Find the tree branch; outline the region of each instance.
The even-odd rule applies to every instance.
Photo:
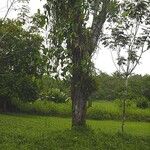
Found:
[[[97,12],[98,14],[98,10],[95,10],[93,16],[93,21],[91,29],[92,33],[92,43],[94,50],[97,46],[97,45],[101,32],[102,28],[107,16],[108,11],[107,10],[110,0],[103,0],[102,4],[102,8],[100,12],[99,13],[98,15]],[[97,1],[96,2],[95,0],[94,5],[97,5]]]
[[[12,7],[16,1],[17,0],[13,0],[8,8],[6,13],[2,21],[3,22],[4,22],[8,15]],[[7,1],[7,6],[8,4],[8,0]]]

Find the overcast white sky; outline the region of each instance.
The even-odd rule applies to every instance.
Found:
[[[94,60],[96,68],[97,68],[102,71],[110,74],[116,71],[116,69],[112,61],[110,50],[107,49],[101,46],[100,50],[99,48],[98,50],[94,56],[93,60]],[[150,51],[144,54],[141,60],[140,65],[138,65],[134,72],[135,73],[142,74],[142,75],[146,74],[150,74]],[[36,12],[38,8],[42,8],[43,4],[40,0],[30,0],[29,6],[32,14]],[[7,0],[0,0],[0,19],[2,16],[3,18],[5,14],[7,9]],[[16,13],[15,11],[11,11],[9,14],[9,17],[12,18],[16,17]]]

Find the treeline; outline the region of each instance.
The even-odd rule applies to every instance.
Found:
[[[95,88],[95,93],[94,91],[90,98],[90,99],[95,100],[105,100],[112,101],[118,99],[122,99],[124,98],[125,80],[122,76],[117,73],[117,72],[110,75],[102,72],[98,74],[94,76],[93,76],[95,83],[94,83],[96,87]],[[70,97],[70,91],[69,82],[71,81],[66,80],[56,79],[47,75],[45,75],[40,79],[38,80],[38,84],[40,91],[41,98],[44,99],[49,98],[49,100],[52,100],[53,99],[49,97],[54,97],[52,96],[56,95],[62,95],[59,93],[62,93],[67,96],[66,97]],[[132,75],[129,79],[128,96],[128,98],[131,100],[140,100],[145,99],[150,100],[150,75],[143,75],[134,74],[136,75]],[[60,97],[60,101],[55,100],[53,101],[59,102],[63,102],[65,101],[65,97],[64,100],[63,101]],[[62,97],[64,96],[59,96]]]
[[[145,108],[149,107],[150,99],[150,75],[140,75],[136,74],[129,77],[128,94],[126,98],[125,89],[125,80],[120,74],[116,72],[110,75],[102,72],[98,74],[93,76],[94,80],[95,92],[93,92],[89,99],[89,101],[104,101],[104,100],[108,101],[112,101],[116,100],[121,102],[121,100],[125,98],[126,100],[128,96],[128,101],[136,103],[137,107],[144,108]],[[40,93],[40,99],[44,100],[53,101],[57,103],[62,103],[68,101],[70,98],[70,90],[69,81],[67,80],[63,80],[57,79],[47,76],[43,76],[42,80],[39,80]]]
[[[99,75],[95,76],[96,84],[97,84],[97,88],[96,92],[93,93],[92,97],[93,99],[102,100],[113,100],[117,99],[124,98],[125,80],[122,76],[117,73],[113,73],[112,75],[107,75],[109,74],[103,73],[101,72]],[[144,75],[144,76],[136,74],[129,77],[128,94],[128,98],[131,99],[136,99],[145,98],[150,100],[150,75]]]

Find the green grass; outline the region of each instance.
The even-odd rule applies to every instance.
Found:
[[[24,104],[20,103],[18,106],[22,112],[23,112],[34,114],[47,115],[65,117],[70,117],[71,115],[71,103],[68,103],[58,104],[46,101],[35,101],[33,104],[29,103]],[[122,112],[120,107],[114,102],[103,101],[99,101],[97,102],[93,102],[92,107],[89,108],[87,114],[87,118],[91,119],[102,120],[120,120]],[[140,109],[136,107],[128,107],[127,110],[126,115],[126,119],[132,121],[150,121],[150,109]]]
[[[99,120],[107,119],[120,120],[121,118],[122,112],[121,107],[118,106],[115,102],[101,101],[99,102],[93,102],[91,109],[90,107],[87,114],[88,116],[88,118],[93,119],[101,119]],[[134,106],[135,107],[127,107],[126,110],[126,119],[128,120],[145,121],[150,121],[150,110],[149,108],[145,109],[141,109]]]
[[[75,131],[70,130],[71,122],[70,118],[60,118],[56,117],[25,115],[18,115],[12,114],[14,115],[0,115],[0,150],[59,150],[149,150],[150,146],[149,144],[150,136],[150,124],[143,122],[126,122],[125,130],[125,134],[123,135],[119,133],[120,129],[120,122],[116,121],[100,121],[88,120],[88,124],[90,127],[90,129],[86,131],[85,130]]]

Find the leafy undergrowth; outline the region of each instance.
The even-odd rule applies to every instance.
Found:
[[[51,102],[46,101],[42,101],[38,100],[33,103],[19,103],[18,106],[21,111],[24,112],[32,114],[49,115],[64,117],[70,117],[71,115],[71,103],[65,103],[59,104]],[[93,102],[92,107],[89,108],[87,114],[87,118],[91,119],[102,120],[120,120],[122,112],[121,109],[116,103],[112,102],[105,101],[102,101],[98,102]],[[140,109],[136,107],[128,107],[127,110],[126,114],[126,118],[127,120],[136,121],[150,121],[150,110],[149,108],[145,109]]]
[[[126,122],[125,134],[123,135],[119,133],[120,127],[120,122],[112,121],[88,121],[89,126],[88,130],[81,130],[77,131],[73,130],[70,130],[71,121],[70,119],[53,117],[46,117],[27,115],[0,115],[0,149],[5,150],[42,150],[40,149],[49,150],[149,150],[150,146],[149,142],[150,138],[150,130],[149,123],[135,122]]]

